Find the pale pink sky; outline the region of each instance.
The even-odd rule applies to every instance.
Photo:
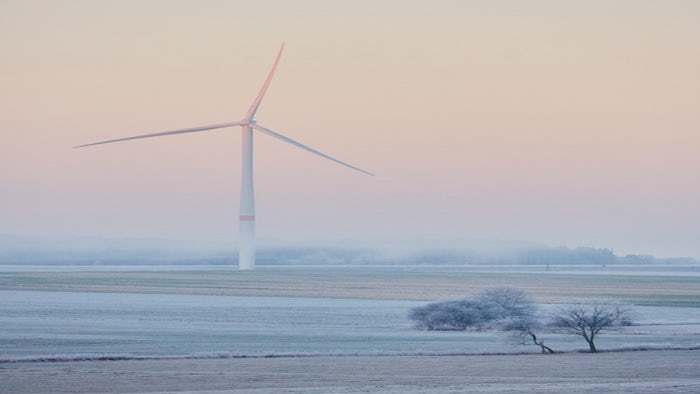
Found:
[[[329,1],[0,1],[0,233],[196,239],[236,239],[240,163],[238,130],[148,140],[76,151],[72,145],[137,133],[233,120],[242,117],[283,40],[288,47],[258,118],[260,122],[341,159],[378,173],[376,179],[361,175],[261,135],[256,140],[256,189],[259,235],[262,239],[306,243],[346,240],[360,244],[405,240],[522,239],[557,245],[612,247],[621,252],[700,256],[700,2],[696,1]]]

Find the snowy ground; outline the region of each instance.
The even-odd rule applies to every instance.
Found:
[[[477,332],[431,332],[415,330],[406,316],[411,308],[426,303],[422,301],[272,297],[245,297],[174,294],[95,293],[24,291],[0,291],[0,361],[45,356],[69,358],[90,355],[174,356],[314,354],[376,354],[536,352],[536,347],[519,346],[505,333]],[[599,348],[650,347],[700,347],[700,308],[645,306],[634,307],[638,325],[599,337]],[[542,337],[556,350],[570,350],[586,348],[583,340],[562,335],[549,334]],[[545,311],[555,309],[557,305],[542,305]]]
[[[495,272],[446,266],[436,267],[274,267],[246,273],[229,269],[181,270],[91,270],[85,267],[47,271],[0,269],[0,393],[59,392],[151,392],[236,390],[253,393],[294,392],[312,393],[372,391],[395,392],[510,392],[525,391],[576,392],[700,392],[700,350],[621,352],[592,355],[576,353],[554,355],[462,356],[446,355],[455,353],[534,352],[534,348],[517,346],[505,333],[447,333],[415,331],[406,317],[408,310],[429,300],[460,297],[488,287],[511,286],[531,291],[547,311],[564,303],[603,300],[635,304],[637,325],[599,338],[599,348],[691,348],[700,346],[700,276],[671,272],[663,275],[603,272],[597,267],[578,272]],[[578,338],[550,334],[544,339],[558,351],[585,348]],[[108,358],[117,355],[123,361],[42,361],[38,359],[66,360]],[[276,355],[282,358],[235,358],[239,356]]]
[[[366,392],[399,393],[525,393],[538,392],[561,393],[700,393],[700,351],[650,351],[617,353],[499,356],[401,357],[342,357],[130,361],[0,364],[0,392],[20,394],[29,393],[208,393],[349,393]]]

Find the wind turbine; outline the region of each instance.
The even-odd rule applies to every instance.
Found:
[[[240,228],[239,251],[239,270],[252,270],[255,265],[255,213],[253,167],[253,131],[257,131],[285,142],[364,174],[373,176],[373,174],[323,153],[282,134],[265,127],[257,123],[255,117],[262,100],[268,89],[284,49],[283,43],[259,92],[250,106],[243,119],[238,121],[174,130],[158,132],[95,142],[73,147],[80,148],[139,139],[189,133],[193,133],[238,126],[242,128],[241,165],[240,215],[239,220]]]

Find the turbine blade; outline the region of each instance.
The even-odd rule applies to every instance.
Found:
[[[127,137],[107,140],[76,146],[73,148],[79,148],[97,145],[119,142],[138,139],[157,137],[171,135],[189,133],[199,132],[229,127],[242,125],[242,122],[228,122],[230,123],[225,123],[189,128],[167,131],[146,134]]]
[[[360,172],[370,176],[374,176],[374,174],[339,160],[303,144],[281,134],[257,124],[251,124],[252,127],[261,132],[268,135],[303,149],[322,157],[342,165]]]
[[[246,115],[245,119],[249,120],[254,118],[254,117],[267,90],[268,89],[281,57],[282,53],[284,49],[284,43],[282,43],[274,62],[258,94],[251,105]]]

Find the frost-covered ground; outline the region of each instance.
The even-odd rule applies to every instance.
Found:
[[[267,394],[288,393],[389,393],[393,394],[414,393],[641,393],[700,393],[699,351],[651,351],[618,353],[500,356],[398,357],[338,357],[239,359],[169,360],[0,364],[0,392],[17,394],[34,393],[199,393],[204,394],[243,393]]]
[[[425,303],[418,301],[272,297],[248,297],[154,294],[48,292],[37,291],[0,291],[0,361],[43,356],[70,358],[90,355],[105,356],[183,356],[325,354],[484,353],[536,351],[534,347],[518,346],[508,335],[488,332],[429,332],[415,330],[406,316],[410,308]],[[635,310],[639,324],[624,331],[599,337],[600,348],[647,347],[700,347],[700,308],[639,306]],[[558,350],[569,350],[586,347],[584,341],[571,337],[551,334],[546,337],[547,343]],[[545,311],[558,307],[553,305],[543,305]]]
[[[224,390],[239,389],[243,392],[329,392],[381,391],[390,392],[510,391],[599,392],[607,388],[625,392],[696,392],[700,385],[700,350],[628,352],[593,355],[574,353],[551,356],[453,356],[457,353],[535,352],[536,348],[519,346],[507,334],[463,332],[427,332],[414,330],[406,315],[409,309],[431,300],[461,297],[491,286],[512,286],[532,292],[546,312],[569,302],[590,302],[600,300],[635,304],[637,326],[599,337],[599,348],[692,348],[700,346],[700,276],[669,271],[663,274],[603,272],[597,266],[580,272],[495,270],[443,266],[429,267],[274,267],[246,273],[228,269],[167,268],[94,270],[84,267],[61,268],[53,271],[0,269],[0,392],[155,392]],[[545,336],[547,344],[558,350],[584,349],[586,344],[578,338],[551,334]],[[117,358],[123,361],[94,361]]]

